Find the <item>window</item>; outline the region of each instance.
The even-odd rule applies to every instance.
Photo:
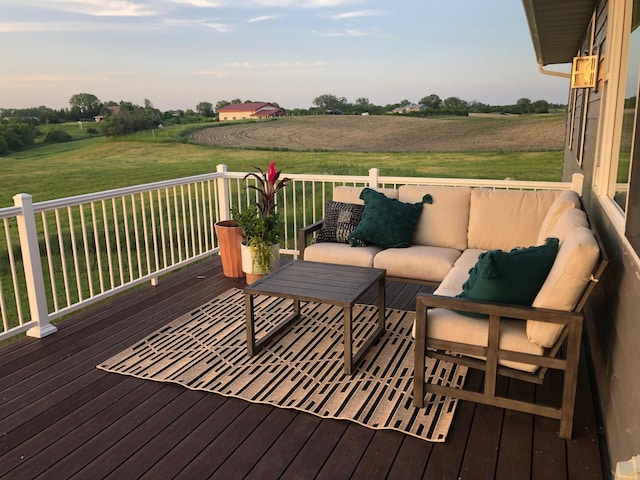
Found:
[[[627,58],[622,58],[620,76],[617,82],[620,94],[619,98],[624,97],[624,108],[621,116],[619,110],[616,116],[619,122],[619,146],[615,147],[612,153],[612,169],[609,173],[610,177],[608,193],[619,213],[621,221],[619,227],[637,254],[640,254],[640,111],[638,103],[639,91],[640,51],[640,16],[635,10],[632,17],[626,16],[627,24],[622,30],[631,31],[629,38]],[[621,19],[630,12],[634,2],[626,0],[623,9],[614,9],[609,11],[610,19],[612,15],[619,15]]]
[[[629,191],[629,184],[631,169],[631,159],[632,149],[634,142],[637,105],[638,74],[640,66],[640,29],[635,29],[631,35],[629,54],[629,60],[625,85],[625,93],[624,110],[622,122],[622,128],[615,184],[615,190],[613,193],[613,198],[623,212],[627,210],[627,203]]]

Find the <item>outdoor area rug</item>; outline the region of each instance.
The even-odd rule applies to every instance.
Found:
[[[444,442],[455,412],[456,400],[430,394],[424,408],[418,409],[412,406],[413,350],[412,327],[415,313],[387,308],[386,332],[372,346],[351,375],[345,375],[343,368],[343,308],[321,304],[300,302],[302,317],[251,358],[247,354],[244,292],[233,289],[180,317],[98,366],[102,370],[156,381],[176,383],[190,389],[201,390],[283,408],[292,408],[322,417],[349,420],[374,429],[393,429],[433,442]],[[258,296],[255,300],[257,338],[292,312],[292,300]],[[429,381],[462,387],[467,368],[428,358],[426,377]],[[377,310],[374,306],[356,305],[354,309],[354,352],[375,327]]]

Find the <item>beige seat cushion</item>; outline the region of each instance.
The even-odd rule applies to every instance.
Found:
[[[526,247],[537,245],[538,237],[542,223],[549,209],[561,192],[554,191],[534,191],[497,190],[481,189],[477,188],[471,190],[471,195],[468,237],[468,247],[476,249],[500,249],[507,251],[517,247]]]
[[[562,192],[550,207],[542,223],[538,236],[538,244],[543,244],[547,237],[555,236],[550,233],[560,217],[567,211],[571,209],[580,209],[581,207],[580,199],[577,193],[571,190],[567,190]]]
[[[488,329],[489,323],[486,319],[469,317],[447,309],[435,308],[428,311],[427,324],[428,334],[430,338],[461,343],[470,345],[487,346],[488,342]],[[500,333],[500,349],[538,355],[542,355],[544,350],[538,345],[531,343],[527,338],[524,321],[502,319]],[[534,365],[517,362],[500,360],[499,364],[507,367],[529,372],[535,372],[538,367]],[[434,293],[438,295],[455,296],[455,290],[444,289],[439,287]],[[415,322],[414,324],[413,334],[415,338]]]
[[[333,201],[337,202],[348,203],[363,205],[364,201],[359,197],[364,187],[336,186],[333,191]],[[384,194],[388,197],[394,199],[398,199],[398,190],[392,189],[376,188],[375,190]]]
[[[457,295],[463,291],[463,286],[469,277],[469,271],[471,267],[464,265],[458,265],[457,262],[448,273],[438,287],[438,289],[443,289],[457,292],[453,296]]]
[[[358,266],[373,267],[375,255],[383,249],[377,246],[353,247],[347,244],[327,242],[328,243],[318,243],[310,245],[304,250],[304,260],[336,264],[341,264]]]
[[[410,203],[420,202],[426,194],[430,194],[433,200],[432,204],[425,204],[413,237],[413,244],[450,248],[461,250],[467,249],[467,235],[469,216],[470,188],[464,187],[451,187],[404,185],[399,188],[399,201]]]
[[[591,229],[581,226],[576,226],[561,241],[559,250],[553,266],[546,280],[533,303],[533,307],[554,309],[570,311],[575,308],[590,279],[600,254],[599,246]],[[529,340],[538,345],[545,347],[551,347],[559,337],[563,327],[559,325],[543,322],[528,320],[526,329]]]
[[[477,262],[480,254],[487,251],[483,249],[466,249],[462,254],[456,261],[455,265],[457,266],[461,265],[466,266],[469,268],[473,267]]]
[[[439,247],[431,247],[419,245],[413,245],[407,248],[391,248],[383,250],[376,255],[374,261],[374,267],[386,269],[389,276],[436,282],[441,282],[453,266],[460,254],[459,250]]]

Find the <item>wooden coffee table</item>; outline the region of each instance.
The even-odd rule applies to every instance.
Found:
[[[344,315],[344,372],[349,375],[371,345],[385,330],[385,292],[386,270],[373,268],[302,261],[294,261],[285,265],[279,270],[244,288],[245,295],[248,355],[252,356],[256,353],[276,335],[300,317],[300,301],[324,303],[343,307]],[[378,289],[378,322],[376,330],[368,338],[356,354],[352,350],[353,306],[365,293],[377,284]],[[254,299],[255,295],[263,295],[293,299],[293,313],[259,340],[255,339],[255,324]]]

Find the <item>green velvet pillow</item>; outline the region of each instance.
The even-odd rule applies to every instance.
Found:
[[[480,255],[476,264],[469,272],[469,277],[463,286],[463,291],[457,297],[478,300],[491,301],[530,306],[544,283],[554,263],[558,250],[559,240],[555,238],[548,238],[544,245],[518,249],[507,252],[500,250],[489,251]],[[458,312],[471,316],[487,318],[486,315],[474,314],[466,312]]]
[[[369,188],[364,188],[359,196],[364,202],[364,209],[361,221],[349,237],[352,246],[356,245],[358,240],[386,248],[393,247],[409,247],[423,208],[423,203],[432,203],[431,195],[425,195],[423,202],[412,204],[389,198],[383,194]]]

